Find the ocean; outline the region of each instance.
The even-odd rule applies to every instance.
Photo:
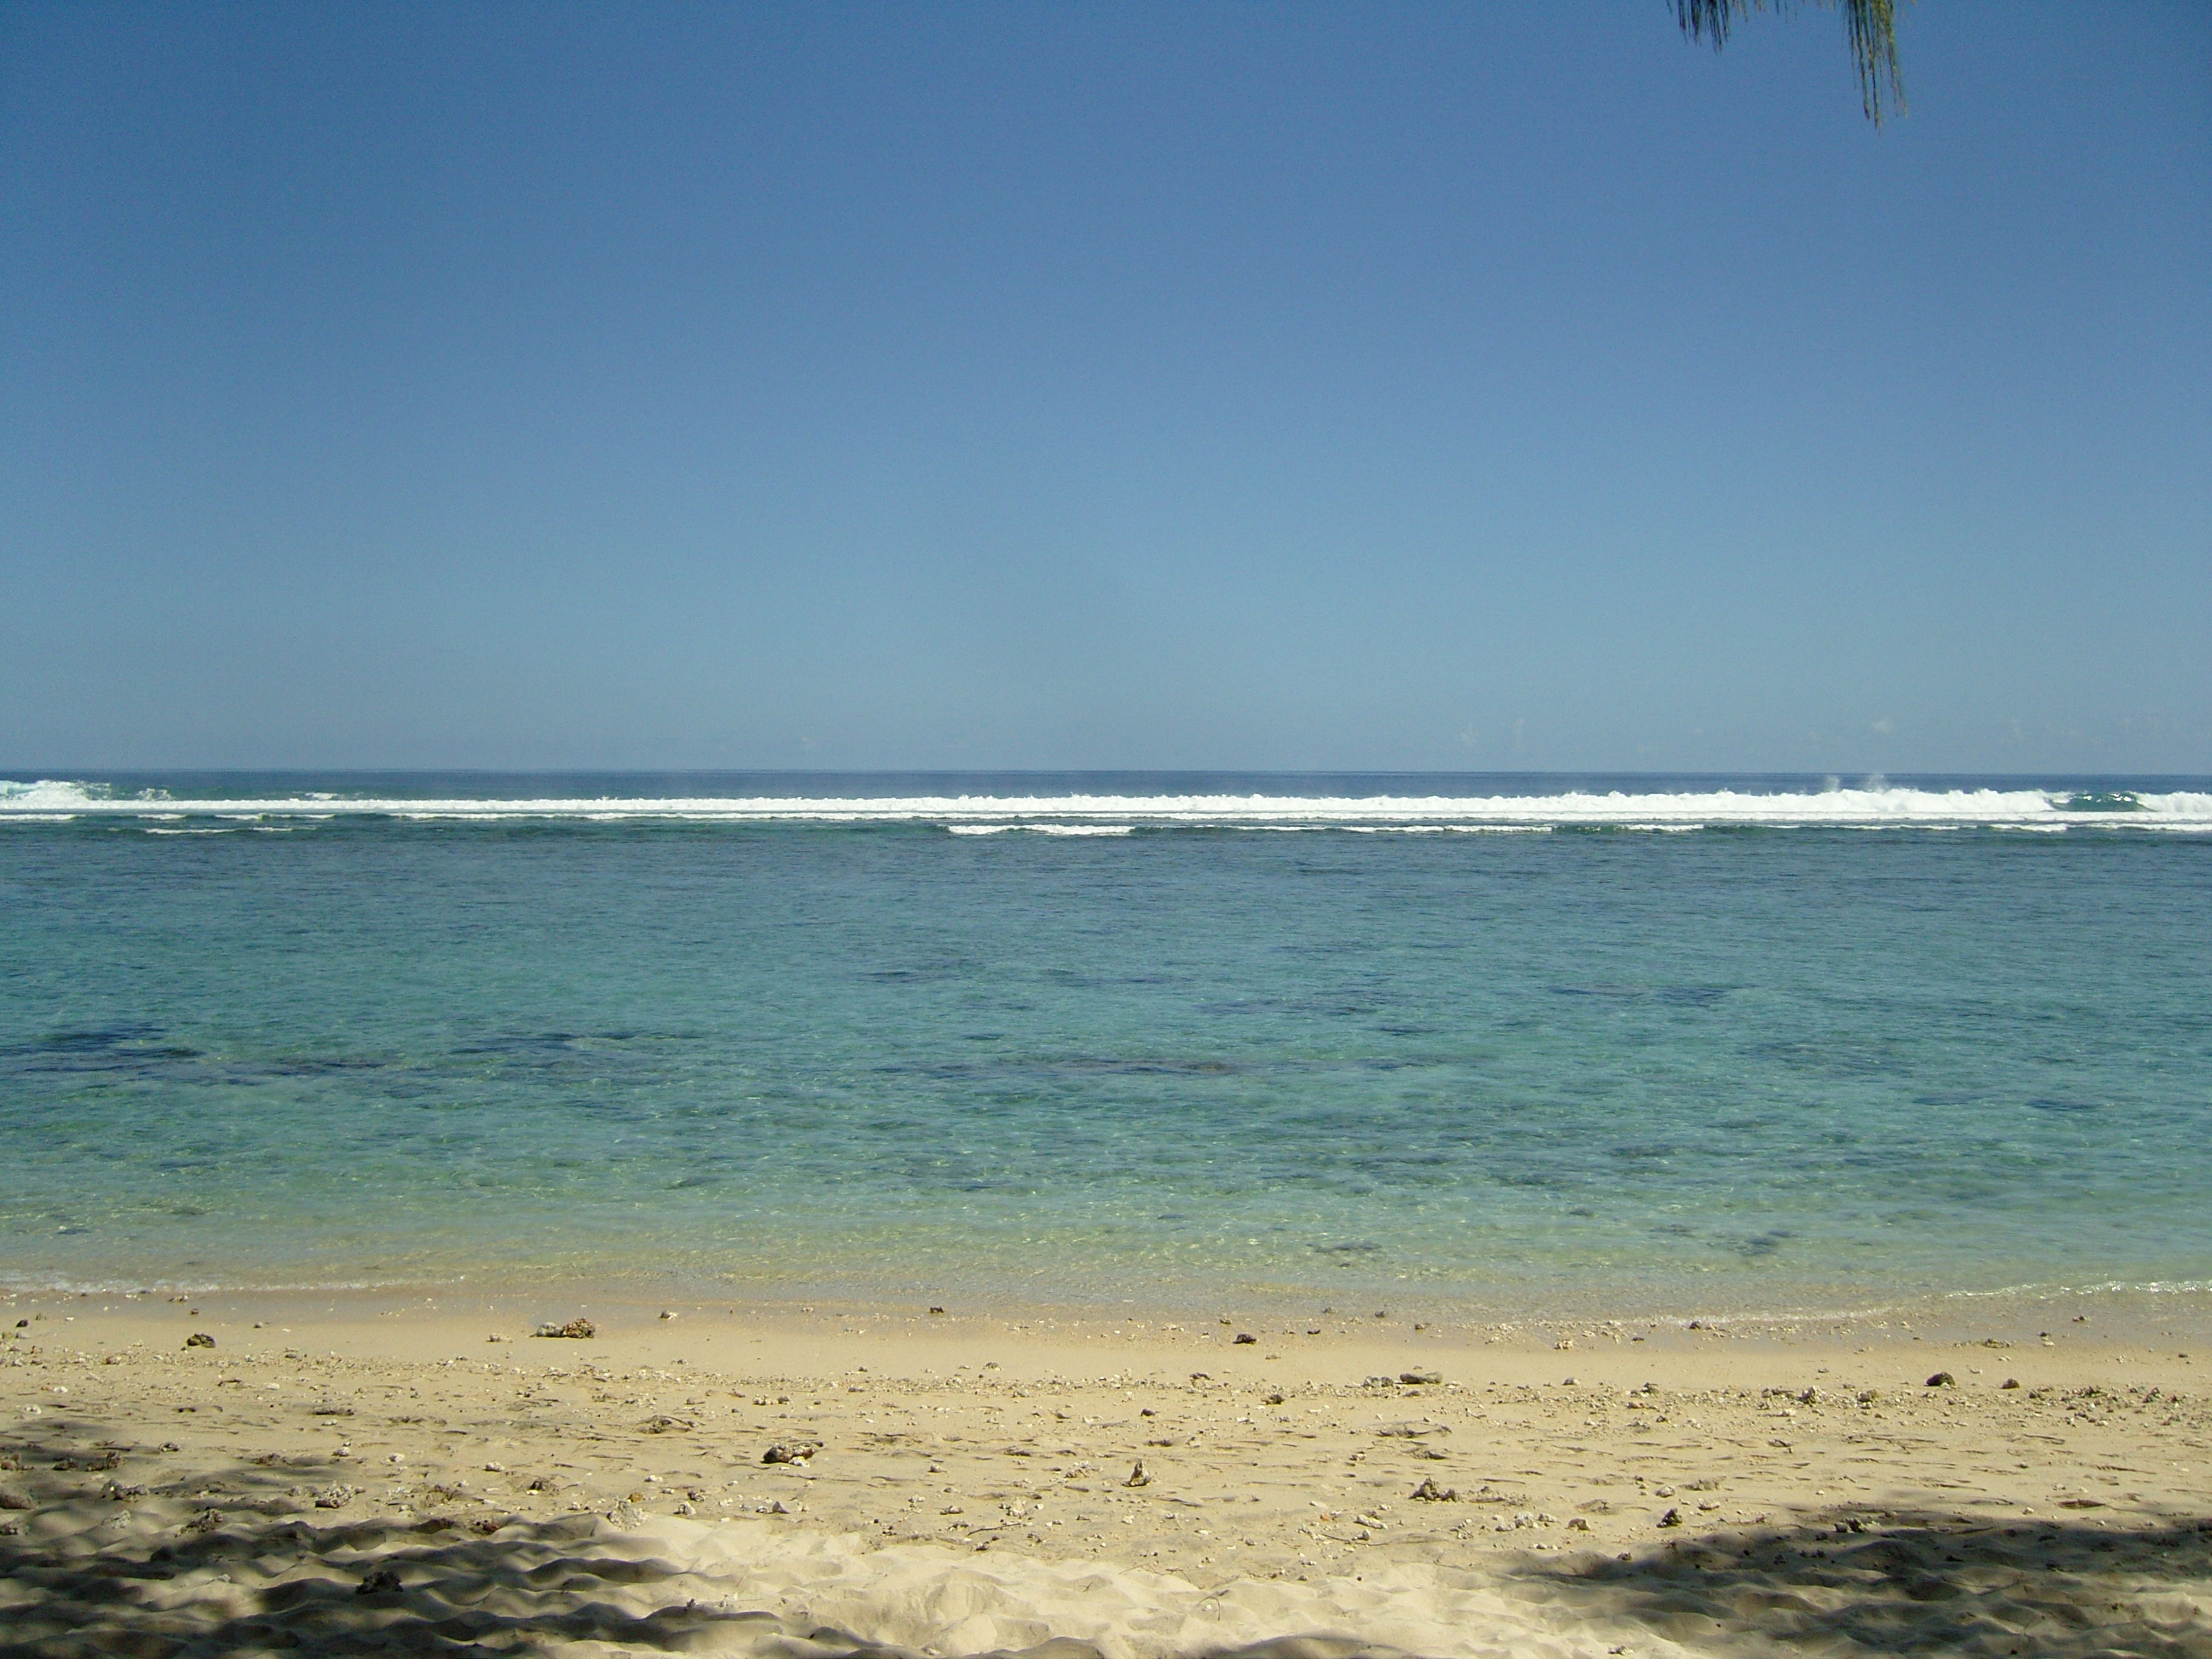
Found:
[[[19,775],[0,790],[0,1284],[110,1289],[606,1283],[655,1293],[874,1304],[1179,1308],[1295,1304],[1674,1314],[1857,1311],[1929,1298],[2131,1286],[2188,1293],[2212,1281],[2212,780],[1056,775]]]

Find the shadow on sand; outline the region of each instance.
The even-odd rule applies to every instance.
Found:
[[[1522,1575],[1589,1595],[1594,1613],[1642,1626],[1697,1651],[1781,1650],[1826,1655],[2132,1656],[2198,1659],[2212,1655],[2212,1521],[2182,1518],[2149,1526],[2092,1520],[1998,1522],[1951,1512],[1838,1511],[1821,1524],[1687,1536],[1625,1559],[1598,1559]]]
[[[158,1452],[88,1441],[84,1426],[50,1421],[18,1432],[0,1465],[0,1657],[184,1659],[252,1653],[555,1655],[567,1650],[724,1653],[782,1659],[912,1656],[805,1620],[803,1607],[752,1607],[731,1601],[729,1584],[656,1556],[652,1536],[623,1533],[593,1514],[532,1522],[493,1513],[347,1520],[316,1502],[353,1503],[328,1483],[344,1466],[276,1460],[137,1484]],[[1499,1581],[1547,1608],[1591,1650],[1635,1653],[1653,1638],[1698,1654],[2124,1656],[2212,1659],[2212,1522],[1991,1523],[1957,1514],[1838,1514],[1823,1527],[1683,1536],[1626,1559],[1587,1555],[1506,1574]],[[1341,1637],[1295,1637],[1229,1650],[1243,1659],[1352,1659],[1396,1650]],[[1096,1659],[1089,1643],[1054,1638],[1018,1649],[1028,1659]]]

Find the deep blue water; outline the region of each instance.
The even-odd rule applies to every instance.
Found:
[[[0,788],[0,1279],[38,1284],[378,1283],[551,1272],[762,1294],[1176,1302],[1258,1293],[1459,1297],[1492,1305],[1856,1306],[1948,1290],[2212,1280],[2212,794],[2203,781],[1926,781],[1831,791],[1823,780],[129,778]]]

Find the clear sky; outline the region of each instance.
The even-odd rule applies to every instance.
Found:
[[[1832,12],[1749,20],[1723,55],[1682,41],[1664,0],[1442,4],[7,4],[0,7],[0,770],[130,765],[1062,767],[2212,771],[2212,5],[1930,0],[1901,9],[1907,117],[1869,126]]]

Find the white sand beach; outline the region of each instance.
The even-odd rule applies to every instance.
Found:
[[[1432,1656],[1769,1653],[2212,1654],[2212,1360],[2172,1328],[1947,1328],[1929,1322],[1686,1329],[1657,1324],[1443,1328],[1373,1310],[1304,1320],[1088,1321],[1059,1317],[436,1297],[14,1297],[0,1349],[1,1652],[61,1655],[376,1651],[1100,1654],[1116,1659],[1249,1651],[1304,1659],[1389,1650]],[[554,1314],[592,1321],[590,1339],[532,1336]]]

